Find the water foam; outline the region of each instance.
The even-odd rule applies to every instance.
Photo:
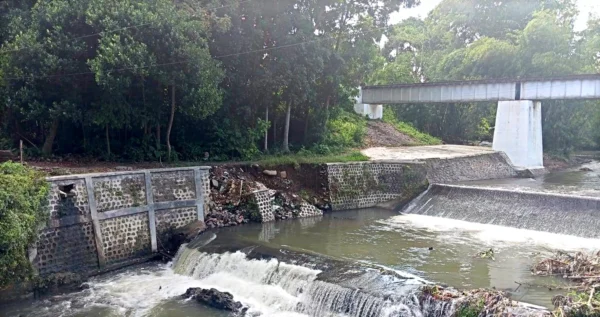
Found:
[[[434,184],[424,193],[402,210],[404,214],[417,214],[508,227],[531,230],[596,239],[600,239],[600,235],[597,229],[600,225],[600,198],[547,193],[541,192],[528,192],[494,188],[473,186]]]
[[[378,222],[392,230],[404,230],[408,227],[423,229],[437,233],[440,240],[452,240],[457,242],[472,243],[472,239],[474,238],[484,243],[498,245],[498,243],[503,243],[508,247],[515,244],[532,244],[546,247],[549,249],[557,249],[569,251],[592,251],[600,248],[600,239],[594,239],[554,233],[508,227],[490,224],[483,224],[447,218],[414,214],[404,214]]]
[[[394,294],[395,298],[384,298],[370,294],[360,289],[366,285],[358,279],[355,287],[346,287],[318,280],[319,271],[301,266],[280,262],[276,260],[250,260],[242,252],[215,254],[210,254],[182,246],[174,261],[174,272],[197,279],[205,288],[210,287],[231,293],[235,299],[248,306],[250,314],[260,314],[264,316],[284,315],[313,316],[381,317],[398,316],[398,312],[402,312],[401,316],[421,316],[421,308],[417,299],[411,292],[415,291],[415,287],[409,287],[406,294]]]

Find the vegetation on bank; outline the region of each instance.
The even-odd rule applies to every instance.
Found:
[[[6,162],[0,165],[0,289],[14,282],[28,280],[32,275],[32,267],[28,258],[28,249],[36,239],[38,235],[38,229],[47,219],[46,207],[49,189],[49,185],[42,174],[20,164],[11,162]]]
[[[383,117],[383,121],[387,123],[391,124],[399,131],[408,136],[409,136],[417,141],[416,145],[437,145],[442,144],[441,140],[426,133],[422,132],[418,130],[409,123],[403,122],[398,120],[392,109],[388,107],[384,109]]]
[[[352,150],[338,154],[320,155],[301,151],[297,154],[283,155],[269,155],[261,157],[256,163],[262,166],[270,167],[272,166],[287,165],[291,164],[298,167],[301,164],[316,164],[342,162],[353,162],[368,161],[369,158],[357,150]]]

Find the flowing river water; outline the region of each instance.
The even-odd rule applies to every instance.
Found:
[[[513,299],[542,306],[549,307],[551,297],[558,293],[548,289],[547,285],[565,285],[561,279],[536,277],[531,274],[531,264],[558,249],[570,251],[579,250],[587,252],[600,248],[600,240],[553,233],[513,228],[417,214],[397,214],[386,210],[366,209],[331,213],[321,217],[262,224],[252,224],[204,233],[192,248],[183,247],[174,261],[168,264],[151,263],[93,278],[82,291],[28,302],[21,302],[0,307],[0,316],[147,316],[164,317],[203,316],[210,317],[229,316],[226,312],[218,311],[179,297],[190,287],[213,288],[232,293],[236,299],[248,307],[247,316],[419,316],[411,292],[419,286],[432,282],[444,284],[460,289],[495,288],[509,292]],[[532,190],[551,190],[577,192],[576,186],[588,197],[599,189],[594,173],[572,170],[563,177],[579,177],[575,185],[563,181],[552,183],[553,174],[541,181],[521,180],[477,182],[476,186],[513,187],[517,183]],[[281,257],[250,256],[255,248],[277,251]],[[494,260],[482,258],[477,253],[494,249]],[[368,274],[356,275],[357,268],[367,268]],[[335,266],[335,274],[325,274]],[[367,290],[375,296],[365,295],[362,290]],[[430,306],[430,312],[441,309]]]

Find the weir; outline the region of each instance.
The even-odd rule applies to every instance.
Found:
[[[453,310],[449,307],[444,307],[447,303],[432,304],[422,307],[417,296],[419,283],[412,285],[405,280],[378,275],[366,273],[360,274],[352,273],[334,283],[324,280],[321,276],[324,272],[320,269],[314,268],[319,261],[311,262],[306,258],[302,261],[304,265],[286,263],[274,258],[270,259],[252,259],[242,252],[209,253],[183,245],[174,260],[173,268],[175,273],[190,276],[211,287],[233,294],[235,298],[245,303],[250,303],[249,312],[280,314],[286,315],[296,313],[300,316],[327,316],[341,314],[352,317],[422,316],[423,310],[441,312],[435,316],[451,316]],[[386,290],[386,294],[381,294],[381,290]]]
[[[485,224],[489,224],[577,236],[587,238],[600,238],[600,198],[536,192],[531,192],[472,186],[433,184],[427,190],[403,209],[402,213],[416,214],[453,219]]]

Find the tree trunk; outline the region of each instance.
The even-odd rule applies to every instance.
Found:
[[[265,133],[264,144],[264,152],[266,153],[268,150],[268,130],[270,129],[266,129]],[[266,112],[265,119],[268,124],[269,120],[269,107],[267,104],[266,108]]]
[[[277,144],[276,136],[277,134],[277,117],[274,117],[273,124],[273,144]]]
[[[322,131],[323,131],[322,135],[324,136],[327,132],[328,128],[327,129],[327,124],[329,120],[329,107],[331,99],[331,95],[328,95],[326,101],[325,105],[325,109],[324,122]]]
[[[109,132],[109,126],[107,123],[105,126],[105,133],[107,152],[109,158],[111,155],[110,139]]]
[[[52,153],[52,149],[55,138],[57,134],[57,132],[59,125],[59,121],[58,119],[54,119],[51,126],[49,133],[46,138],[42,149],[42,153],[47,155]]]
[[[308,108],[305,120],[304,131],[304,145],[307,145],[308,139],[308,130],[309,126],[310,112]]]
[[[287,106],[286,116],[285,123],[283,141],[283,151],[287,153],[289,153],[290,152],[289,147],[289,131],[290,125],[291,107],[291,103],[288,103]]]
[[[171,150],[170,137],[173,124],[176,107],[175,96],[175,87],[173,84],[171,87],[171,110],[168,127],[167,130],[166,139],[168,154],[168,159],[171,160]]]
[[[156,127],[156,146],[157,150],[160,150],[161,146],[161,131],[160,124],[157,124]]]
[[[84,152],[87,152],[87,143],[86,132],[85,125],[83,124],[81,125],[82,129],[82,133],[83,145]]]

